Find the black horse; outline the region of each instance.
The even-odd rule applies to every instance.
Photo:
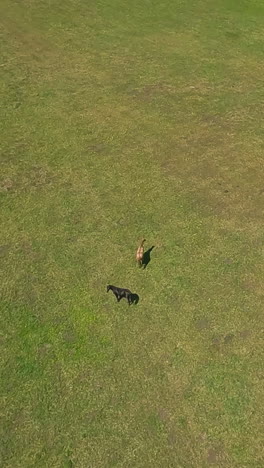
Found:
[[[135,304],[137,304],[139,300],[139,296],[138,295],[133,293],[128,289],[120,288],[112,285],[108,285],[107,287],[107,291],[108,293],[110,289],[113,292],[116,297],[118,302],[123,298],[127,299],[129,306],[134,303]]]

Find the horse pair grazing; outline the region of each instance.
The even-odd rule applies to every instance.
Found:
[[[137,304],[139,300],[139,296],[136,294],[132,293],[129,289],[121,288],[112,285],[108,285],[107,288],[107,292],[112,291],[116,297],[118,302],[123,298],[126,298],[128,302],[129,306],[134,303],[135,304]],[[144,243],[147,239],[143,239],[140,244],[137,250],[136,255],[136,260],[140,268],[141,267],[142,267],[144,255]]]

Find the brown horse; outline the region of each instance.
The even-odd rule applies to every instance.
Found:
[[[142,266],[142,262],[144,254],[144,243],[146,240],[147,239],[143,239],[140,245],[137,250],[136,255],[136,260],[140,268]]]

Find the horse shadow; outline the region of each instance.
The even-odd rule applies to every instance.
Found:
[[[150,255],[155,246],[153,246],[150,248],[145,252],[144,253],[142,261],[143,270],[144,269],[147,267],[151,260],[151,256]]]

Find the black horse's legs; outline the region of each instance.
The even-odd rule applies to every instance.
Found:
[[[119,302],[121,298],[117,292],[114,292],[116,298],[118,302]]]

